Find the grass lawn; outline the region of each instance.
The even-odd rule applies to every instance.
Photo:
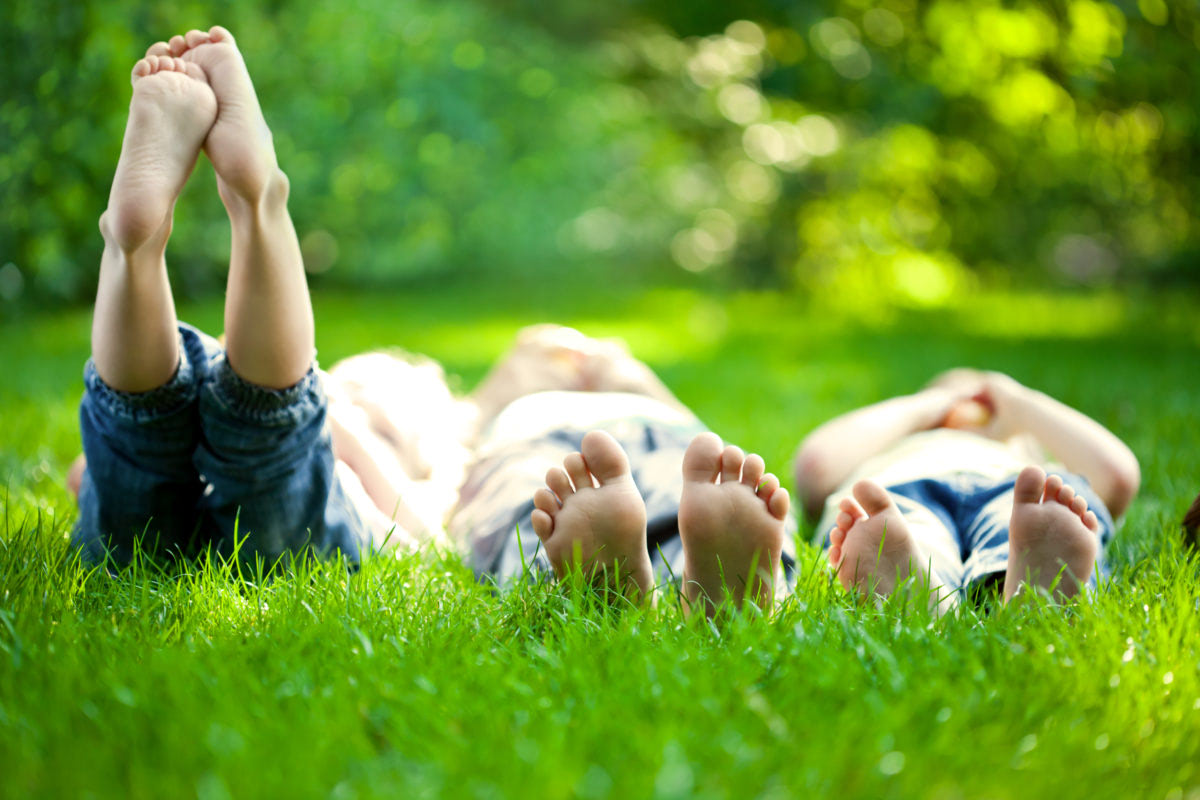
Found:
[[[454,286],[402,296],[318,295],[318,342],[324,364],[368,347],[399,344],[433,356],[471,387],[521,324],[552,319],[601,335],[621,335],[715,431],[764,457],[781,475],[800,436],[831,415],[891,394],[915,390],[936,370],[965,363],[1004,370],[1094,416],[1128,441],[1143,463],[1143,487],[1111,552],[1116,577],[1088,603],[935,619],[914,609],[858,607],[834,587],[807,545],[799,591],[771,620],[745,616],[720,632],[684,621],[670,602],[653,611],[603,612],[582,595],[529,585],[500,597],[477,585],[457,560],[377,559],[351,578],[337,564],[263,583],[236,580],[209,564],[163,574],[148,566],[114,579],[88,573],[71,560],[65,541],[75,512],[61,480],[79,444],[74,416],[88,344],[89,312],[80,310],[0,322],[0,481],[0,794],[5,796],[224,797],[390,796],[521,797],[1200,798],[1200,560],[1179,550],[1177,522],[1200,486],[1200,306],[1179,299],[980,294],[936,311],[901,311],[851,300],[819,307],[770,294],[710,296],[672,289],[628,296],[575,293],[565,305],[550,286],[536,295],[474,292]],[[181,308],[182,316],[214,331],[220,325],[220,306]]]

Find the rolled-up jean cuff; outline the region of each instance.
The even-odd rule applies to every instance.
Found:
[[[301,424],[312,414],[312,409],[324,406],[324,391],[314,363],[297,384],[281,389],[273,389],[248,382],[236,373],[223,354],[215,359],[212,366],[211,399],[217,403],[225,415],[263,427],[286,427]]]
[[[195,401],[198,391],[198,379],[184,338],[179,336],[180,359],[174,374],[167,383],[146,392],[133,393],[115,389],[108,385],[99,374],[93,359],[89,358],[84,369],[84,381],[91,401],[104,413],[129,422],[146,422],[175,413]]]

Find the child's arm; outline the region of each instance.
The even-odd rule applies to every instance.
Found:
[[[984,380],[984,387],[977,399],[993,407],[993,417],[985,433],[1003,440],[1020,433],[1031,433],[1051,455],[1068,469],[1085,477],[1114,517],[1120,517],[1136,494],[1140,483],[1140,467],[1132,451],[1117,437],[1096,421],[1043,393],[1032,389],[1001,373],[988,373]]]
[[[915,394],[897,397],[844,414],[819,426],[803,440],[794,461],[796,488],[807,516],[814,519],[819,516],[828,497],[860,464],[912,433],[937,427],[954,407],[971,394],[937,387],[931,387]]]

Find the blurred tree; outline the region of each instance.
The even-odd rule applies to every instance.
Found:
[[[664,281],[692,273],[731,285],[797,286],[845,299],[882,294],[916,305],[936,304],[978,282],[1046,281],[1094,285],[1120,281],[1197,281],[1200,250],[1196,181],[1198,83],[1193,64],[1200,39],[1200,9],[1194,2],[1073,0],[1008,3],[991,0],[823,0],[798,5],[777,0],[564,2],[548,6],[528,0],[364,0],[351,8],[331,2],[122,3],[12,0],[0,12],[4,98],[0,105],[0,308],[28,299],[88,298],[101,245],[95,229],[116,159],[128,96],[128,69],[152,40],[219,21],[239,35],[294,189],[291,203],[313,281],[375,284],[424,276],[463,279]],[[229,236],[211,181],[201,169],[182,201],[168,259],[183,294],[219,288]]]

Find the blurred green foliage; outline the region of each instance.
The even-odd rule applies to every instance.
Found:
[[[490,277],[537,282],[577,278],[652,283],[681,279],[801,288],[844,300],[876,295],[914,305],[935,305],[980,283],[1195,283],[1200,250],[1196,165],[1200,89],[1194,67],[1200,40],[1200,3],[1072,1],[1001,3],[990,0],[820,0],[802,5],[763,0],[533,4],[530,0],[364,0],[355,4],[254,1],[172,4],[14,0],[0,10],[0,220],[0,309],[33,299],[78,299],[90,296],[101,244],[95,228],[117,156],[128,98],[128,70],[150,42],[219,21],[235,31],[248,60],[293,189],[291,205],[314,282],[372,285],[419,278],[482,284]],[[228,244],[227,226],[205,164],[180,201],[169,257],[177,292],[202,294],[220,287]]]

